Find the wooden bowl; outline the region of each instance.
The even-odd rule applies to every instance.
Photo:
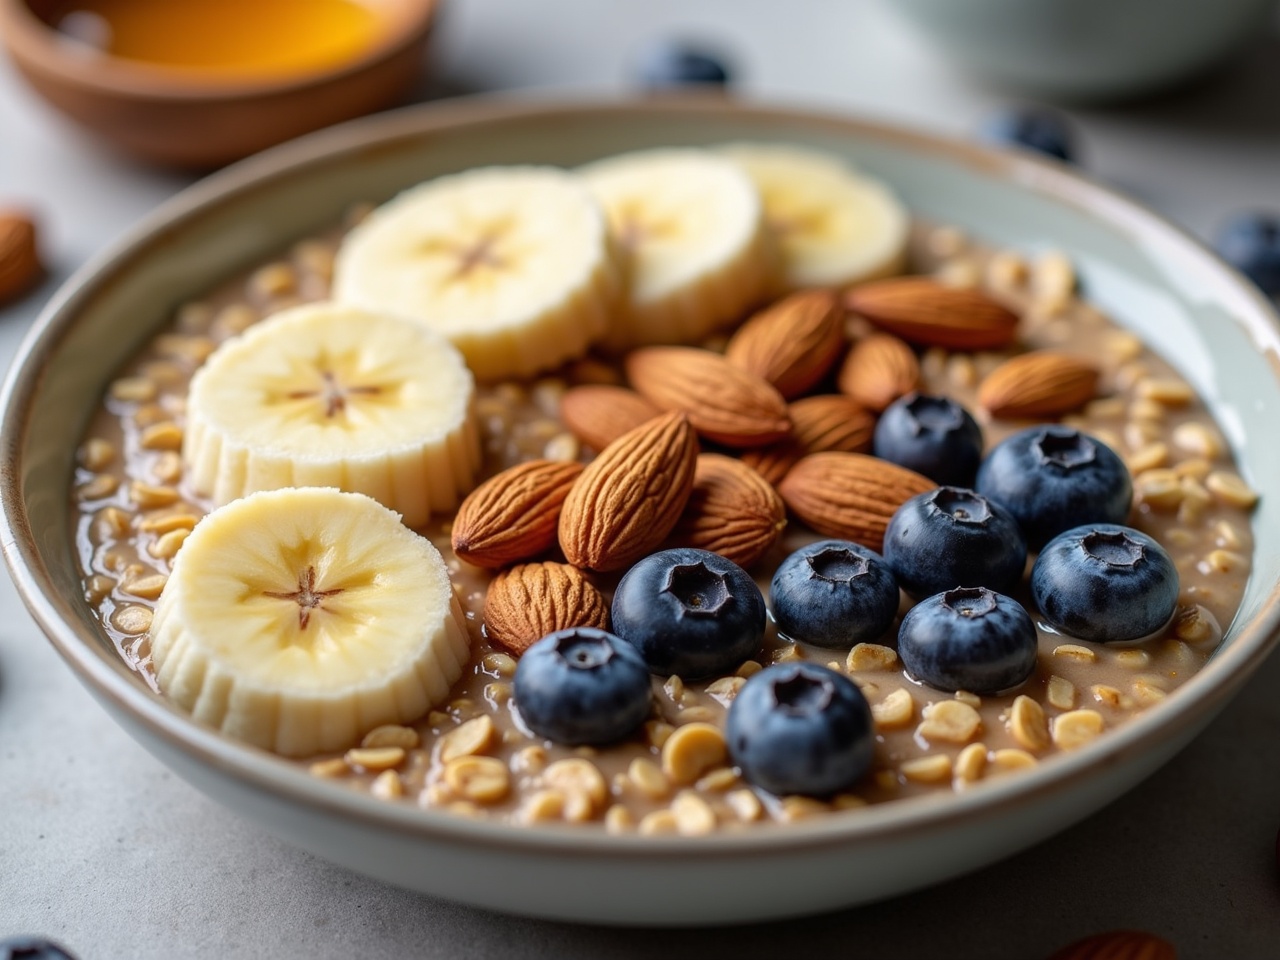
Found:
[[[121,152],[158,164],[193,169],[217,167],[313,130],[389,106],[405,95],[422,73],[427,37],[439,9],[439,0],[384,0],[377,6],[381,26],[365,52],[332,68],[271,79],[246,79],[234,75],[202,75],[105,55],[88,57],[49,26],[49,20],[62,4],[57,0],[0,0],[0,37],[22,76],[51,104]]]

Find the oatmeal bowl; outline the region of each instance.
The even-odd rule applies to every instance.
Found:
[[[70,281],[30,334],[5,389],[4,556],[33,618],[95,697],[132,736],[200,790],[304,849],[387,882],[477,905],[538,916],[613,923],[706,924],[799,915],[887,897],[994,862],[1092,814],[1160,766],[1209,722],[1272,649],[1278,624],[1280,451],[1262,442],[1280,404],[1277,316],[1249,284],[1160,218],[1055,165],[839,117],[717,101],[559,104],[472,100],[374,117],[279,148],[191,187]]]

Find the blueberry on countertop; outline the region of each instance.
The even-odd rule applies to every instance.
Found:
[[[1113,524],[1088,524],[1064,532],[1044,547],[1033,568],[1031,578],[1032,599],[1046,622],[1055,630],[1070,637],[1095,642],[1138,640],[1159,631],[1173,616],[1180,595],[1177,570],[1167,553],[1155,540],[1140,531]]]
[[[732,702],[726,719],[726,737],[731,758],[749,783],[776,795],[800,794],[825,797],[850,787],[866,773],[873,759],[875,736],[870,708],[858,687],[844,675],[814,663],[798,662],[770,666],[750,677]]]
[[[820,646],[850,648],[856,643],[878,639],[891,626],[899,606],[898,585],[885,559],[878,554],[856,543],[838,540],[827,540],[810,544],[791,554],[779,566],[772,580],[770,592],[772,612],[780,632],[788,638]]]
[[[63,947],[42,937],[30,936],[14,936],[0,939],[0,960],[75,960],[74,956]]]
[[[557,631],[539,640],[525,651],[518,663],[513,682],[513,697],[521,718],[535,734],[565,745],[611,743],[632,734],[649,715],[651,700],[651,676],[637,650],[619,638],[599,629],[582,627]]]
[[[970,489],[943,486],[911,498],[896,511],[887,528],[883,553],[900,586],[916,600],[956,586],[982,586],[1001,593],[1008,593],[1020,582],[1028,552],[1017,522],[1007,510]]]
[[[903,619],[899,632],[898,652],[910,676],[942,691],[964,690],[979,694],[993,694],[1020,685],[1034,672],[1037,655],[1037,635],[1034,623],[1024,608],[1011,598],[982,587],[962,587],[934,595],[912,608]]]
[[[658,551],[634,565],[620,580],[612,602],[611,619],[613,631],[637,650],[651,672],[663,676],[675,674],[689,680],[730,672],[757,652],[763,638],[766,618],[764,599],[753,578],[737,565],[715,553],[688,547]]]
[[[1036,550],[1061,532],[1084,523],[1122,523],[1128,518],[1133,488],[1127,468],[1111,449],[1095,438],[1063,426],[1049,425],[1029,428],[1014,435],[997,445],[979,466],[975,487],[978,492],[1007,509],[1017,520],[1030,549]]]
[[[1215,238],[1215,248],[1225,260],[1245,274],[1270,297],[1280,295],[1280,216],[1258,212],[1237,215],[1225,223]]]
[[[1074,133],[1068,121],[1059,113],[1041,108],[1020,107],[1003,109],[992,114],[981,124],[980,138],[994,144],[1015,146],[1035,151],[1069,163],[1075,163]]]
[[[892,403],[885,410],[875,428],[873,442],[875,456],[915,471],[941,484],[970,487],[982,456],[983,438],[980,427],[965,409],[947,397],[912,393]]]
[[[725,86],[731,80],[730,71],[721,57],[706,48],[696,44],[667,39],[652,43],[643,50],[638,59],[636,73],[638,83],[643,88],[651,90],[669,89],[687,86]]]

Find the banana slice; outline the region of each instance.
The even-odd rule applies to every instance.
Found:
[[[763,196],[766,221],[781,253],[783,292],[809,287],[841,287],[902,272],[905,268],[910,222],[908,211],[885,185],[856,171],[839,156],[815,150],[784,145],[740,143],[721,147],[721,154],[743,166]]]
[[[191,380],[183,455],[193,490],[220,505],[251,492],[294,486],[331,486],[366,494],[402,514],[409,526],[422,526],[433,511],[451,510],[474,485],[480,462],[479,432],[472,409],[474,382],[459,353],[445,339],[409,321],[334,303],[319,303],[290,308],[267,319],[221,345]]]
[[[261,492],[217,509],[202,520],[184,543],[157,605],[151,631],[152,658],[160,690],[181,709],[232,736],[283,755],[297,757],[349,747],[378,724],[411,722],[445,699],[471,655],[465,621],[440,553],[426,540],[404,527],[396,514],[365,496],[322,487]]]
[[[600,207],[571,174],[549,167],[492,167],[441,177],[404,192],[379,209],[345,238],[336,257],[334,299],[377,310],[404,315],[448,337],[462,352],[476,377],[484,381],[527,376],[581,356],[605,331],[619,292],[618,266]]]
[[[606,209],[614,242],[625,251],[629,291],[625,308],[606,341],[613,350],[655,343],[695,343],[713,331],[734,322],[759,302],[768,288],[774,267],[773,254],[764,229],[763,210],[757,189],[737,166],[709,152],[692,149],[662,149],[624,154],[587,165],[578,172]]]

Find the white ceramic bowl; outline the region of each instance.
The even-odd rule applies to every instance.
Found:
[[[0,501],[4,509],[4,555],[33,617],[92,693],[137,740],[199,789],[308,851],[405,887],[502,910],[578,920],[648,924],[707,924],[797,915],[891,896],[993,862],[1087,816],[1158,768],[1207,723],[1266,656],[1280,624],[1280,445],[1245,442],[1270,433],[1280,408],[1280,327],[1270,306],[1249,284],[1176,229],[1129,202],[1057,166],[836,117],[684,98],[661,102],[565,105],[469,101],[399,112],[316,135],[232,167],[181,194],[71,280],[49,306],[24,345],[5,386]],[[479,164],[501,162],[577,163],[632,148],[743,139],[789,140],[839,152],[891,183],[918,215],[963,227],[995,244],[1031,249],[1053,244],[1076,261],[1089,298],[1153,343],[1181,369],[1211,405],[1250,481],[1261,490],[1255,571],[1228,639],[1206,668],[1159,705],[1077,753],[1052,757],[1031,772],[980,784],[971,791],[901,801],[782,827],[700,838],[613,837],[588,828],[512,828],[381,801],[314,778],[297,766],[203,728],[150,692],[103,639],[83,598],[72,546],[68,492],[78,438],[113,371],[186,299],[338,218],[350,202],[382,199],[426,177]]]

